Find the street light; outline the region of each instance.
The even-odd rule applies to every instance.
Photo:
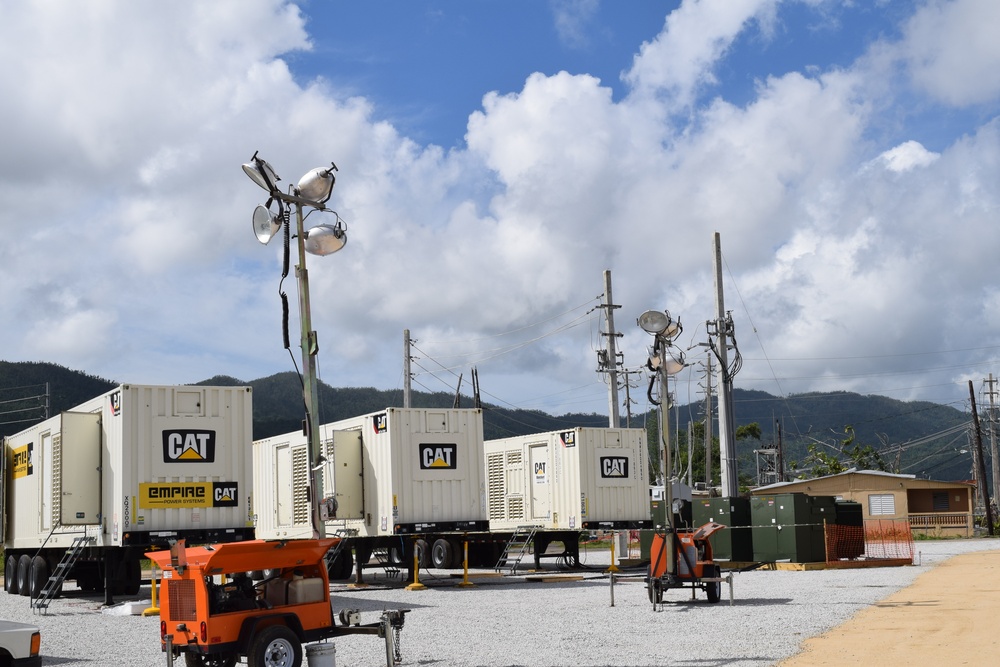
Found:
[[[295,209],[298,258],[296,274],[298,284],[302,362],[303,366],[303,395],[306,413],[306,433],[310,458],[309,495],[312,506],[310,513],[314,539],[325,538],[325,520],[336,515],[336,503],[333,498],[323,499],[323,459],[319,439],[318,408],[318,384],[316,366],[318,343],[316,332],[312,330],[311,320],[306,253],[324,256],[337,252],[347,243],[343,219],[325,207],[334,187],[336,166],[312,169],[285,193],[277,186],[280,179],[272,166],[255,153],[250,161],[241,167],[251,180],[267,192],[269,197],[265,205],[256,207],[252,219],[254,233],[259,242],[266,245],[284,224],[285,232],[285,273],[287,269],[290,236],[289,219],[285,205]],[[304,219],[316,211],[332,213],[336,219],[335,224],[323,223],[305,231]],[[288,312],[286,295],[282,291],[283,313]],[[285,346],[288,347],[287,317],[285,321]],[[277,213],[272,213],[270,209],[275,201],[279,207]],[[311,209],[304,216],[303,208]]]
[[[664,488],[664,501],[667,523],[664,548],[666,555],[666,572],[672,576],[675,571],[675,564],[672,480],[670,476],[672,467],[672,456],[669,443],[669,400],[668,377],[677,373],[685,367],[684,352],[673,345],[673,340],[683,331],[679,318],[675,321],[668,311],[647,310],[638,317],[637,323],[643,330],[654,336],[654,344],[646,366],[652,373],[647,394],[651,402],[658,405],[660,420],[660,442]],[[652,394],[653,386],[658,380],[659,386],[659,400],[654,400]]]

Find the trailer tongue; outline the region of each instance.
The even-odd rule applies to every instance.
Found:
[[[324,556],[340,542],[338,538],[313,540],[269,541],[257,540],[186,548],[181,541],[169,550],[151,552],[146,555],[162,570],[162,588],[160,605],[162,650],[174,657],[184,654],[187,666],[230,667],[243,655],[251,667],[299,667],[302,663],[303,645],[349,634],[371,634],[386,640],[387,666],[400,663],[399,637],[407,610],[386,610],[378,622],[361,624],[358,611],[346,609],[334,615],[329,592],[329,582]]]

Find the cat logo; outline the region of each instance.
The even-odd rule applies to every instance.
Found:
[[[213,482],[213,507],[233,507],[238,506],[238,484],[235,482]]]
[[[576,431],[568,431],[560,433],[560,441],[563,446],[568,448],[575,447],[576,443],[575,441]]]
[[[457,444],[419,444],[420,469],[456,469],[457,463]]]
[[[602,478],[628,478],[629,459],[625,457],[600,457],[600,466]]]
[[[216,435],[215,431],[209,430],[185,429],[164,430],[162,435],[164,463],[214,463]]]
[[[121,412],[121,391],[116,391],[110,395],[109,400],[112,416],[118,416]]]
[[[12,478],[16,479],[28,476],[33,474],[33,463],[32,459],[33,443],[29,443],[13,450],[13,461]]]
[[[376,434],[384,433],[388,428],[387,415],[384,413],[373,416],[373,427]]]

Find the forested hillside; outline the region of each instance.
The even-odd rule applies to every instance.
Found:
[[[803,394],[780,398],[760,391],[734,390],[735,424],[750,436],[737,441],[740,477],[753,480],[757,470],[754,449],[776,445],[779,425],[786,471],[809,474],[809,445],[828,455],[848,460],[841,450],[848,436],[844,428],[853,428],[853,445],[869,447],[879,454],[887,469],[945,480],[967,480],[971,478],[971,448],[968,438],[969,415],[953,407],[924,402],[903,402],[880,396],[866,396],[845,392]],[[116,382],[52,364],[0,361],[0,434],[9,435],[40,421],[45,416],[47,384],[49,414],[56,415],[113,388]],[[260,438],[300,429],[304,411],[300,378],[295,373],[287,372],[249,381],[223,376],[212,377],[197,384],[214,385],[251,385],[254,390],[254,438]],[[578,426],[607,426],[606,414],[570,414],[555,416],[539,411],[509,409],[484,403],[484,437],[489,439],[571,428]],[[319,423],[326,423],[402,405],[402,391],[370,388],[336,388],[319,382]],[[703,403],[675,407],[669,414],[680,461],[686,466],[688,429],[691,424],[694,477],[697,482],[704,471]],[[413,392],[413,407],[453,407],[454,394]],[[633,426],[648,428],[651,459],[657,459],[657,427],[655,413],[631,417]],[[718,481],[718,444],[713,444],[713,480]],[[472,407],[473,399],[462,395],[461,407]],[[754,423],[759,427],[759,440],[755,436]]]

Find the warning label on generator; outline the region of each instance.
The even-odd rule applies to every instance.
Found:
[[[184,508],[223,507],[238,506],[238,484],[234,482],[193,482],[191,483],[140,483],[138,507],[145,509]]]

